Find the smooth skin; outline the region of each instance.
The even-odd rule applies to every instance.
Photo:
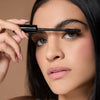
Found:
[[[30,22],[28,20],[24,19],[12,19],[4,20],[0,19],[0,83],[2,82],[6,75],[8,70],[10,61],[12,60],[14,62],[19,62],[17,61],[22,60],[22,56],[21,49],[20,45],[19,45],[23,39],[28,39],[28,36],[22,31],[18,25],[19,24],[23,24],[21,25],[28,23],[26,22]],[[11,36],[6,30],[13,31],[15,32],[14,35]]]
[[[45,34],[40,34],[40,36],[34,36],[33,39],[34,42],[34,37],[40,39],[37,39],[36,57],[37,61],[42,72],[46,81],[53,92],[58,95],[58,99],[61,100],[87,100],[91,93],[93,88],[95,72],[95,57],[93,40],[91,34],[90,29],[88,25],[87,21],[84,15],[80,9],[76,6],[70,2],[66,0],[50,0],[41,6],[36,12],[34,17],[33,24],[38,25],[38,27],[45,28],[55,28],[56,25],[66,20],[73,19],[75,19],[83,22],[87,25],[83,25],[82,23],[77,22],[73,22],[66,25],[61,28],[63,28],[80,29],[81,31],[80,36],[74,35],[71,36],[62,32],[52,32],[54,31],[43,33]],[[48,76],[47,72],[49,68],[54,67],[55,67],[58,66],[69,67],[71,70],[71,72],[58,79],[52,79]]]

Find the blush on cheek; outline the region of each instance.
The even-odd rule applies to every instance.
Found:
[[[79,42],[79,43],[74,46],[72,54],[74,58],[74,61],[76,59],[78,61],[82,60],[83,61],[87,61],[88,60],[89,61],[93,59],[94,57],[94,45],[92,40],[90,39],[84,39],[84,40]]]

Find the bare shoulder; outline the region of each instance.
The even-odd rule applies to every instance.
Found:
[[[8,100],[35,100],[33,97],[29,96],[23,96],[21,97],[16,97]]]

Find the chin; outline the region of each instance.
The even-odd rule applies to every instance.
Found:
[[[58,89],[59,88],[55,89],[57,88],[53,89],[52,88],[52,92],[57,95],[61,95],[68,94],[70,92],[71,92],[72,89],[60,89],[62,88]]]
[[[59,83],[55,82],[49,86],[54,94],[60,95],[60,94],[62,95],[66,94],[70,92],[74,89],[76,89],[74,88],[78,86],[75,86],[75,83],[73,86],[73,83],[67,83],[69,82],[63,83],[58,84],[60,83],[58,82]]]

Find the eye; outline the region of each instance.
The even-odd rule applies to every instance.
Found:
[[[45,39],[40,39],[36,41],[36,45],[39,47],[45,44],[46,42],[47,44],[47,40]]]
[[[80,33],[74,32],[68,32],[70,33],[65,33],[64,36],[65,38],[70,39],[76,38],[76,37],[80,35]]]
[[[47,35],[42,33],[34,33],[36,34],[32,34],[31,37],[31,38],[33,42],[36,46],[37,47],[39,47],[45,44],[46,42],[47,44]]]

